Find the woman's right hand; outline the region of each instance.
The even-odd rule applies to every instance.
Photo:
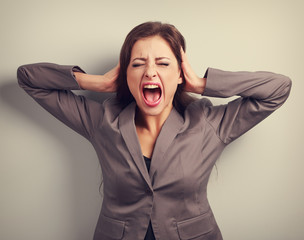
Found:
[[[185,79],[185,91],[194,93],[199,94],[203,94],[206,84],[206,78],[201,78],[196,75],[191,66],[189,62],[186,54],[182,48],[181,49],[182,62],[181,65],[182,69]]]
[[[117,88],[117,84],[116,82],[119,72],[120,66],[118,63],[115,67],[103,75],[95,75],[87,74],[79,72],[74,72],[74,74],[75,78],[79,85],[82,89],[87,90],[98,92],[115,92]]]

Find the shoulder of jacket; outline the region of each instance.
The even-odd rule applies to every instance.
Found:
[[[116,117],[120,114],[123,109],[123,107],[121,103],[117,100],[116,96],[112,96],[103,101],[102,105],[105,113],[113,116]]]
[[[207,98],[203,97],[203,98],[198,99],[189,104],[186,109],[184,114],[184,118],[186,122],[189,121],[193,123],[203,121],[201,120],[206,118],[206,112],[208,112],[209,107],[213,105],[212,104],[211,101]]]
[[[205,109],[211,106],[213,106],[211,101],[209,101],[211,100],[205,97],[198,99],[194,101],[188,105],[187,110],[191,112],[195,112],[199,110],[200,110],[200,111]]]

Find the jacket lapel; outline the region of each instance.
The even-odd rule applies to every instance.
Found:
[[[171,144],[174,139],[183,125],[184,121],[181,115],[173,108],[164,124],[156,141],[152,156],[150,170],[150,174],[148,173],[143,157],[135,126],[135,117],[136,103],[132,102],[120,113],[119,118],[119,128],[121,132],[123,138],[129,151],[133,158],[139,170],[146,182],[152,191],[152,180],[155,173],[163,161],[163,157],[166,151]]]
[[[183,117],[179,114],[175,108],[173,108],[164,124],[156,141],[151,161],[150,172],[150,179],[152,180],[154,175],[157,170],[158,167],[162,165],[163,157],[167,149],[168,149],[183,125],[184,121]]]
[[[127,106],[127,107],[123,109],[119,116],[119,128],[121,132],[123,138],[129,151],[133,158],[139,170],[146,182],[152,191],[152,189],[151,180],[144,161],[143,156],[138,138],[136,131],[135,124],[135,116],[136,104],[137,103],[133,102],[132,103]]]

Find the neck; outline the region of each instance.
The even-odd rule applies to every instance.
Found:
[[[171,111],[171,109],[168,111],[164,111],[160,114],[155,116],[147,115],[143,113],[137,108],[136,112],[135,121],[136,127],[149,132],[149,133],[154,135],[154,134],[158,135],[164,123],[168,117]]]

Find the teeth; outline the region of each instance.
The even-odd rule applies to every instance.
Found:
[[[143,87],[146,89],[154,89],[159,88],[158,85],[150,84],[146,85]]]

